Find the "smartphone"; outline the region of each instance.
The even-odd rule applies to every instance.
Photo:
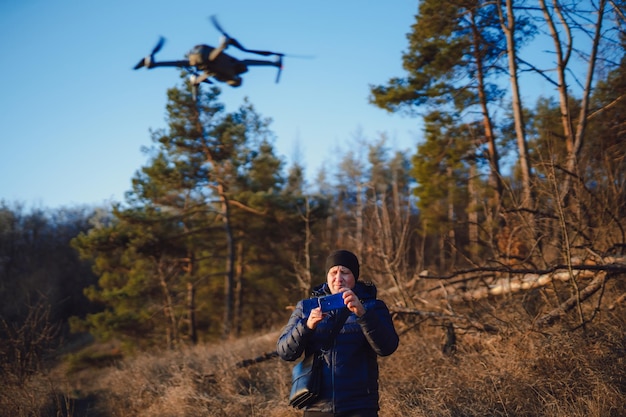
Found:
[[[342,292],[337,294],[320,297],[316,297],[303,300],[303,310],[306,315],[310,314],[310,311],[315,308],[321,307],[322,312],[326,312],[344,307],[345,305],[343,299]]]
[[[339,309],[345,306],[343,298],[343,293],[337,293],[337,294],[325,296],[318,299],[319,305],[321,308],[322,312],[327,312],[333,310]]]

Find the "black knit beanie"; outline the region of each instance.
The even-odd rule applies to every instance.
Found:
[[[340,265],[348,268],[353,274],[356,280],[358,280],[360,269],[359,262],[357,256],[351,252],[346,250],[339,250],[334,252],[329,255],[326,261],[326,273],[331,268],[335,266]]]

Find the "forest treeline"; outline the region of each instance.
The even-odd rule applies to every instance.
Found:
[[[224,109],[218,87],[203,88],[195,100],[187,82],[168,90],[166,128],[153,131],[145,152],[147,163],[136,171],[124,200],[109,207],[30,209],[4,201],[0,207],[0,330],[3,358],[29,362],[61,335],[88,333],[101,341],[116,339],[129,348],[167,347],[240,336],[284,322],[285,309],[308,294],[312,286],[324,281],[323,260],[330,250],[344,247],[360,255],[363,279],[374,281],[390,306],[400,313],[427,309],[422,296],[435,289],[457,300],[516,274],[544,275],[563,270],[583,301],[578,272],[590,270],[623,276],[624,269],[602,268],[623,256],[626,249],[626,115],[625,4],[622,0],[555,3],[505,0],[496,2],[423,0],[407,37],[409,44],[402,57],[406,74],[371,87],[371,103],[387,111],[402,112],[425,121],[423,136],[409,152],[391,149],[384,134],[377,138],[352,137],[340,163],[321,169],[312,182],[298,161],[288,167],[274,149],[271,123],[248,100],[232,112]],[[531,103],[524,101],[531,73],[554,86],[554,93]],[[571,296],[571,286],[553,299],[554,307]],[[550,51],[549,65],[539,58],[543,50]],[[578,317],[581,324],[592,317]]]

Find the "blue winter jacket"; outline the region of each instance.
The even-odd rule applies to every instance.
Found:
[[[379,375],[377,357],[391,355],[398,347],[399,339],[394,327],[390,313],[384,302],[376,299],[376,286],[358,281],[353,289],[367,311],[361,318],[351,313],[329,349],[324,352],[324,361],[321,394],[315,402],[308,406],[305,410],[337,413],[357,409],[379,409],[378,377]],[[308,354],[321,350],[340,310],[332,311],[313,331],[305,325],[310,311],[303,311],[303,302],[299,301],[287,324],[282,331],[277,343],[277,352],[282,359],[293,362],[304,353]],[[326,283],[314,289],[314,296],[323,296],[331,293]]]

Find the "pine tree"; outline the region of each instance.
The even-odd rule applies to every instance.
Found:
[[[133,189],[126,194],[126,204],[115,207],[113,222],[82,235],[75,240],[75,246],[85,258],[94,260],[94,270],[100,276],[99,285],[86,290],[90,299],[107,307],[104,311],[88,317],[82,324],[101,338],[121,337],[133,343],[165,343],[170,346],[183,342],[198,340],[198,329],[203,329],[203,335],[229,337],[267,324],[288,302],[288,292],[297,287],[289,273],[296,252],[305,246],[299,233],[303,226],[300,216],[304,197],[286,192],[281,160],[275,156],[268,119],[263,119],[248,101],[234,112],[226,113],[218,100],[219,90],[209,89],[194,100],[188,84],[185,89],[173,88],[168,91],[168,129],[153,132],[153,146],[146,151],[150,161],[133,178]]]
[[[478,0],[463,0],[443,3],[436,0],[428,0],[420,3],[416,21],[408,35],[409,43],[408,51],[403,55],[403,65],[408,75],[404,78],[392,78],[386,86],[372,87],[372,102],[382,108],[392,111],[406,110],[410,113],[416,113],[418,108],[428,106],[440,112],[446,111],[463,115],[465,123],[474,123],[472,113],[479,114],[484,140],[475,144],[485,147],[490,170],[490,183],[494,191],[491,206],[498,207],[503,190],[500,168],[500,158],[496,142],[496,134],[493,119],[493,107],[502,96],[503,92],[497,85],[497,77],[503,73],[501,63],[506,47],[499,25],[495,3]]]
[[[419,146],[417,154],[413,158],[413,168],[411,172],[417,183],[414,191],[426,235],[436,236],[439,252],[430,254],[432,259],[439,259],[439,267],[442,272],[454,264],[456,249],[463,246],[457,238],[460,225],[467,224],[465,209],[470,206],[468,198],[469,176],[469,161],[473,160],[474,151],[473,142],[468,136],[466,127],[448,115],[433,111],[425,119],[426,138],[424,143]]]

